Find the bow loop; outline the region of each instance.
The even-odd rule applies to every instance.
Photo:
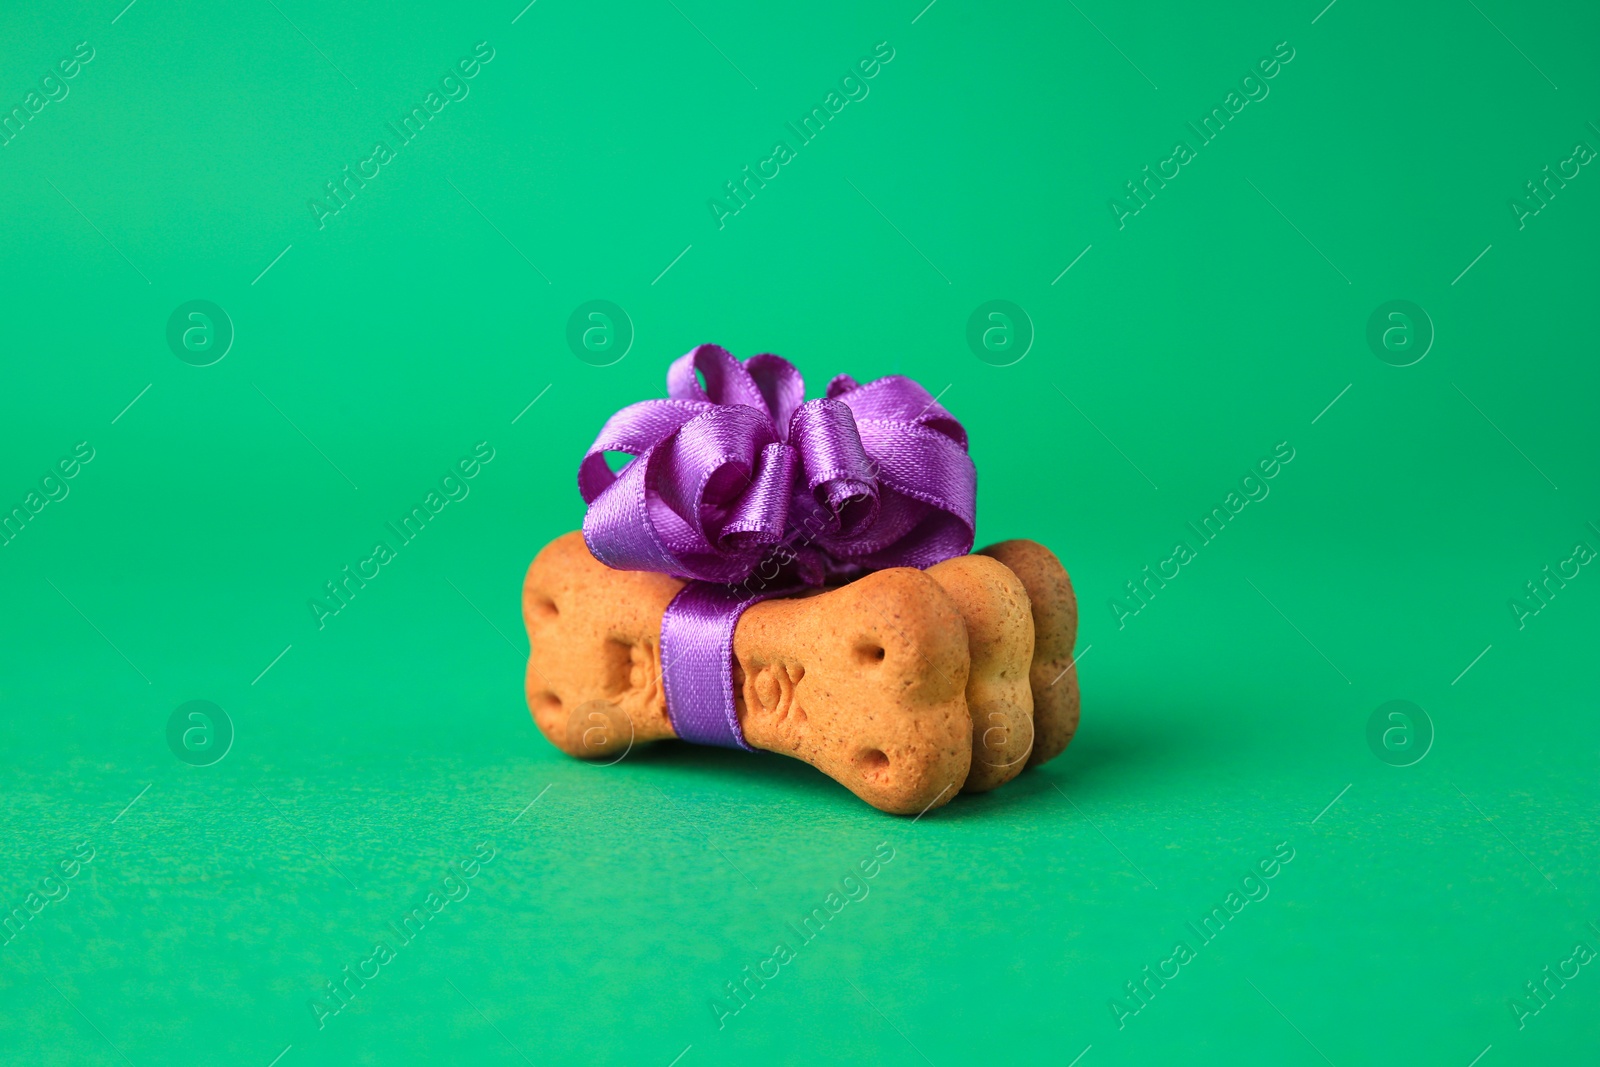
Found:
[[[761,394],[780,432],[787,433],[794,413],[804,402],[804,382],[798,370],[782,357],[770,354],[757,354],[746,361],[745,367]]]
[[[832,400],[820,399],[805,404],[796,411],[790,425],[789,437],[803,464],[802,484],[795,488],[805,492],[824,518],[826,532],[836,536],[850,534],[871,523],[879,507],[878,483],[873,463],[868,457],[849,407]]]
[[[766,401],[750,372],[736,357],[718,345],[704,343],[673,362],[668,371],[668,394],[671,398],[724,405],[746,405],[767,411]]]

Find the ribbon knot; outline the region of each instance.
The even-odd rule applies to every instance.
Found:
[[[706,344],[673,361],[667,373],[667,398],[631,404],[609,418],[580,464],[577,483],[588,508],[582,531],[594,557],[615,569],[658,571],[689,580],[663,619],[662,648],[668,709],[680,738],[748,749],[735,718],[731,676],[731,637],[740,612],[763,598],[874,569],[902,566],[922,568],[970,551],[974,540],[976,476],[963,426],[910,378],[891,376],[860,385],[845,374],[832,379],[823,398],[806,401],[803,378],[794,366],[777,355],[759,354],[741,362],[720,346]],[[749,583],[772,560],[779,564],[752,593]],[[607,452],[630,457],[620,471],[612,472]]]

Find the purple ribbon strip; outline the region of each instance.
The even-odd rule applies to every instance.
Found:
[[[694,581],[687,584],[668,606],[661,625],[661,648],[664,690],[669,714],[678,738],[696,743],[753,750],[745,740],[737,718],[732,677],[732,646],[734,629],[745,608],[792,589],[748,594],[713,583]]]
[[[682,740],[748,749],[736,718],[732,683],[732,635],[742,610],[768,597],[890,566],[924,567],[970,551],[974,540],[976,476],[963,426],[916,382],[898,375],[860,385],[844,374],[832,380],[823,399],[804,401],[804,382],[796,367],[774,354],[755,355],[743,363],[717,345],[701,345],[672,363],[667,376],[668,398],[632,404],[610,417],[578,468],[579,491],[589,506],[582,529],[591,554],[612,568],[663,572],[691,582],[669,606],[661,628],[664,686],[673,727]],[[606,452],[633,457],[613,474]]]

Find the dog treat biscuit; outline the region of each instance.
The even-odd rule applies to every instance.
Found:
[[[1077,605],[1070,578],[1056,556],[1044,546],[1029,540],[1009,540],[982,549],[979,554],[994,558],[1016,574],[1028,592],[1034,623],[1034,650],[1029,676],[1033,694],[1035,741],[1026,766],[1036,767],[1058,756],[1067,746],[1077,729],[1080,712],[1080,695],[1073,653],[1078,621]]]
[[[931,577],[916,569],[898,568],[876,572],[840,588],[808,596],[765,601],[745,611],[734,634],[736,707],[749,744],[807,761],[880,810],[909,815],[950,801],[968,776],[972,753],[972,730],[966,704],[969,664],[966,630],[958,608]]]
[[[554,539],[535,558],[524,580],[522,609],[531,644],[525,689],[534,721],[549,742],[571,756],[600,758],[624,751],[633,744],[674,737],[661,684],[659,633],[662,612],[684,583],[655,572],[610,570],[593,559],[578,532]]]
[[[934,578],[919,570],[896,568],[877,572],[835,590],[761,602],[744,612],[733,635],[735,706],[748,744],[808,761],[874,806],[893,813],[916,813],[950,800],[968,777],[974,745],[966,698],[970,662],[966,625],[955,603]],[[683,583],[662,574],[610,569],[592,558],[579,532],[558,537],[536,556],[524,582],[523,611],[532,646],[525,686],[536,725],[551,743],[571,755],[595,759],[623,751],[630,745],[675,736],[661,683],[659,636],[662,616]]]
[[[926,570],[954,600],[965,622],[971,666],[966,696],[973,732],[972,765],[961,791],[970,793],[988,791],[1010,780],[1023,771],[1034,742],[1034,706],[1029,674],[1034,656],[1034,628],[1030,599],[1023,582],[1001,562],[979,554],[950,558]]]

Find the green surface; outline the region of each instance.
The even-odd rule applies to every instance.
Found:
[[[0,949],[0,1062],[22,1064],[380,1064],[1120,1063],[1551,1064],[1600,1057],[1600,968],[1567,959],[1600,941],[1595,643],[1600,581],[1582,561],[1600,544],[1595,306],[1600,84],[1594,11],[1498,1],[1265,5],[838,5],[777,10],[731,3],[336,5],[105,0],[0,12],[0,106],[38,109],[0,151],[5,358],[0,400],[0,504],[40,510],[0,552],[5,609],[0,637],[0,908],[40,909]],[[1082,598],[1083,729],[1063,758],[996,791],[912,821],[881,815],[799,762],[664,744],[602,769],[564,759],[539,737],[523,704],[519,579],[538,547],[581,521],[574,465],[609,412],[661,392],[668,360],[704,340],[795,359],[817,394],[831,375],[914,374],[967,424],[981,476],[979,543],[1031,536],[1060,553]],[[494,459],[322,629],[307,605],[483,441]],[[220,762],[191,766],[168,749],[168,718],[193,699],[222,707],[236,735]],[[634,336],[624,359],[569,351],[568,316],[597,298],[624,308]],[[1024,359],[968,348],[968,316],[991,299],[1022,307],[1036,335]],[[168,317],[194,299],[224,308],[236,336],[221,361],[168,346]],[[1368,745],[1368,719],[1392,699],[1421,707],[1435,737],[1420,763],[1404,753]],[[1368,319],[1391,299],[1420,305],[1438,336],[1418,363],[1400,331],[1369,347]],[[809,945],[791,930],[883,844],[893,856]],[[782,139],[790,158],[722,228],[707,202]],[[712,1000],[782,943],[793,957],[721,1029]],[[1111,603],[1181,540],[1193,555],[1135,616]],[[346,965],[378,974],[321,1027],[312,1004]],[[1145,166],[1177,173],[1138,213],[1108,205]],[[1179,971],[1134,1015],[1110,1006],[1147,967]],[[374,173],[337,213],[308,206],[346,166]],[[1190,929],[1233,890],[1256,895],[1210,944]],[[866,85],[808,145],[784,124]],[[409,144],[386,127],[433,90],[443,108]],[[1187,524],[1266,486],[1208,545]],[[391,927],[433,894],[457,897],[404,944]],[[1262,91],[1208,145],[1185,124]],[[1511,1004],[1547,967],[1573,974],[1520,1018]],[[840,79],[880,44],[894,56],[864,84]],[[1547,566],[1571,575],[1543,605],[1524,590]],[[94,55],[65,82],[40,83],[83,40]],[[464,82],[442,80],[481,41],[494,57]],[[1241,479],[1280,446],[1294,455],[1266,484]],[[1570,177],[1537,202],[1523,187],[1548,165]],[[1242,79],[1276,50],[1294,57],[1265,82]],[[83,441],[94,458],[42,482]]]

